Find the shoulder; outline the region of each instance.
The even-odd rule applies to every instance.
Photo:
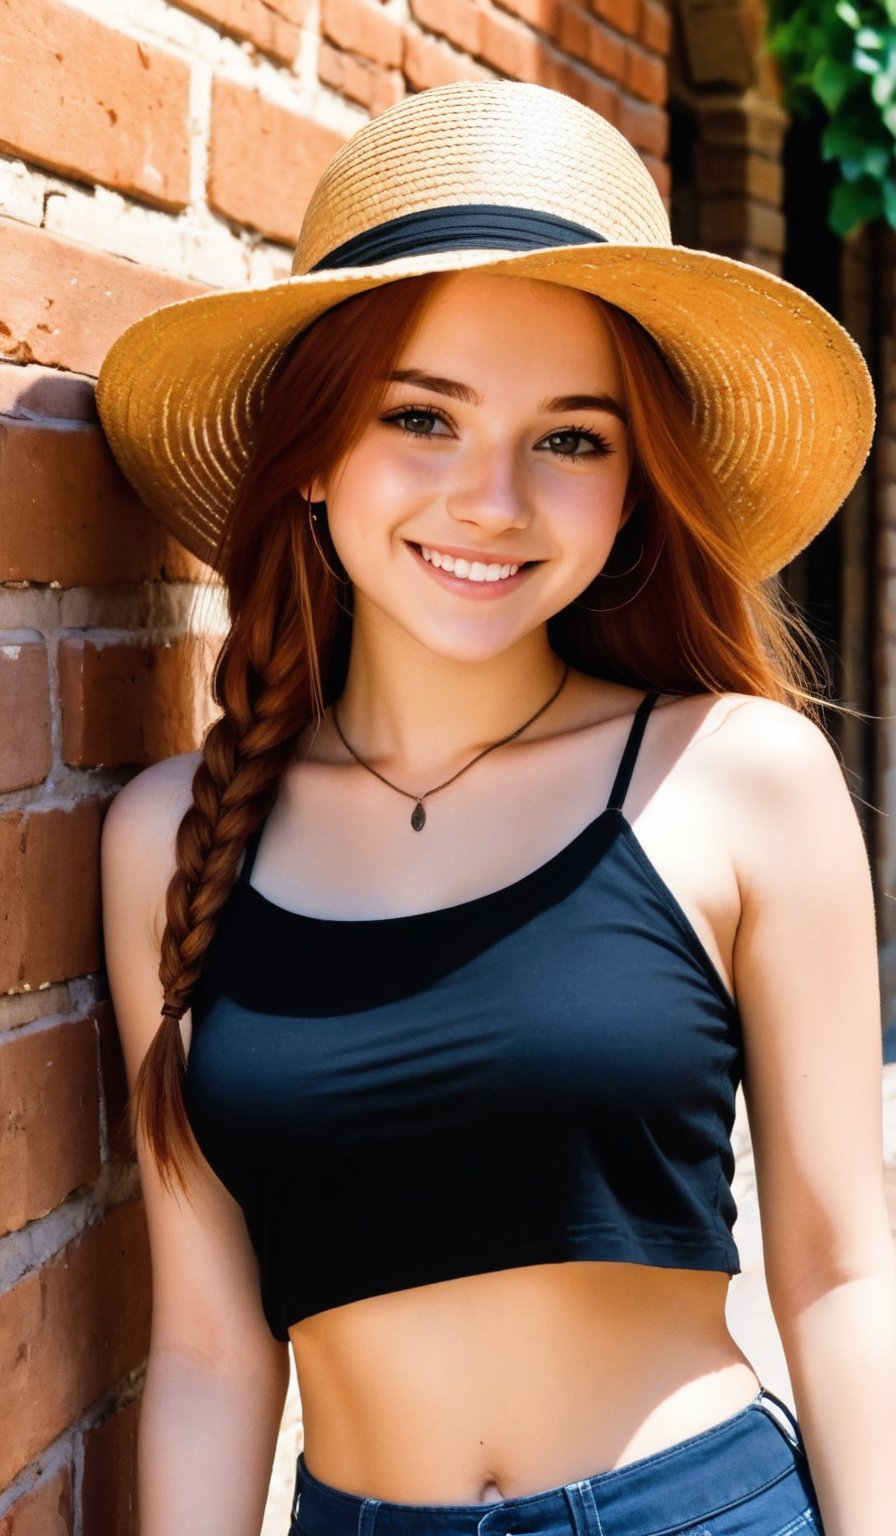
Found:
[[[196,751],[166,759],[140,772],[118,792],[105,817],[102,840],[102,873],[106,907],[112,901],[127,899],[129,908],[138,904],[157,933],[166,889],[175,865],[175,839],[179,824],[192,801],[192,782],[202,754]]]
[[[821,863],[836,865],[838,859],[866,864],[862,834],[843,767],[836,748],[819,724],[793,707],[766,697],[728,693],[701,695],[690,703],[696,714],[695,728],[687,747],[700,759],[700,779],[720,808],[742,890],[761,890],[796,865],[807,875]],[[667,705],[671,712],[688,707],[681,701]],[[819,850],[828,849],[829,859],[822,859]]]

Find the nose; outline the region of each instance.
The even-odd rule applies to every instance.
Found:
[[[532,489],[522,466],[511,448],[492,446],[470,457],[448,494],[447,509],[454,522],[474,526],[483,532],[494,533],[509,529],[523,529],[529,525],[533,517]]]

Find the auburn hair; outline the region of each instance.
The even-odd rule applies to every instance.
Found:
[[[186,1065],[180,1025],[248,839],[267,814],[303,729],[342,693],[351,635],[350,590],[341,579],[324,520],[313,522],[302,490],[335,466],[358,437],[381,399],[387,376],[441,277],[434,274],[400,280],[341,302],[311,324],[285,349],[260,405],[251,459],[242,480],[218,563],[229,601],[230,625],[213,674],[213,696],[221,712],[206,734],[192,787],[193,798],[176,835],[176,868],[168,886],[159,971],[164,997],[162,1020],[136,1076],[131,1121],[147,1141],[165,1183],[186,1186],[186,1168],[197,1152],[181,1091]],[[603,611],[601,579],[549,622],[550,641],[560,657],[588,674],[652,690],[677,692],[732,691],[772,698],[817,718],[817,683],[826,679],[822,649],[776,582],[761,579],[693,426],[687,391],[652,338],[630,315],[596,298],[606,319],[621,369],[631,434],[634,508],[613,549],[640,538],[642,551],[629,580],[621,572],[612,604]]]

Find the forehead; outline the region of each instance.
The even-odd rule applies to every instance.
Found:
[[[586,293],[557,284],[488,273],[466,272],[446,275],[438,280],[397,360],[397,366],[447,370],[450,363],[453,378],[475,384],[474,373],[559,379],[558,392],[570,393],[574,388],[620,386],[616,353],[599,302]]]

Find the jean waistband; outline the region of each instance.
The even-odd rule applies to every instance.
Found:
[[[477,1536],[505,1536],[534,1529],[565,1513],[572,1531],[598,1529],[612,1536],[616,1517],[621,1529],[641,1528],[659,1534],[711,1516],[774,1483],[806,1461],[799,1426],[789,1407],[764,1386],[750,1403],[723,1422],[645,1458],[557,1488],[488,1505],[426,1505],[393,1503],[346,1493],[319,1481],[306,1467],[303,1455],[299,1455],[294,1518],[301,1507],[302,1527],[314,1536],[438,1536],[439,1532]]]

